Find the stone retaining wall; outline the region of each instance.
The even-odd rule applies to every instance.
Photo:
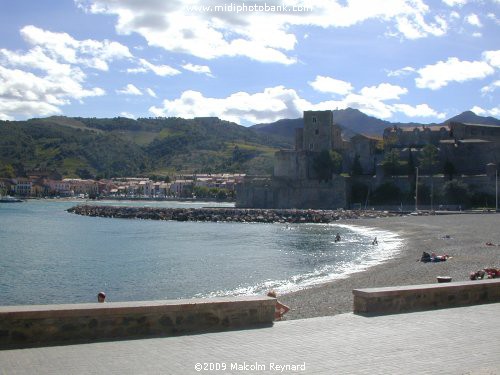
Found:
[[[359,289],[353,290],[354,298],[353,313],[368,314],[375,314],[396,313],[462,306],[466,306],[478,304],[500,302],[500,279],[445,283],[394,287]]]
[[[276,299],[267,297],[244,297],[182,300],[126,302],[56,305],[11,306],[0,307],[0,348],[17,347],[74,342],[87,342],[95,340],[152,336],[170,336],[179,334],[209,331],[216,331],[260,325],[269,325],[273,323]]]

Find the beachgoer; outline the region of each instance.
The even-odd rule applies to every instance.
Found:
[[[274,317],[276,321],[282,320],[284,314],[288,312],[290,309],[289,307],[285,305],[278,301],[276,301]],[[272,290],[267,293],[267,297],[277,298],[277,293],[273,290]]]
[[[372,245],[378,245],[378,242],[377,237],[375,237],[372,243]]]
[[[97,296],[98,300],[99,303],[103,303],[105,302],[106,294],[103,292],[99,292]]]
[[[492,268],[484,268],[486,269],[479,270],[470,274],[470,279],[473,280],[491,279],[500,277],[500,269]]]
[[[339,233],[337,233],[335,238],[335,242],[337,242],[341,241],[341,238]]]
[[[424,251],[422,254],[420,261],[423,262],[431,262],[431,255],[428,253]]]
[[[431,261],[433,262],[437,262],[446,261],[450,256],[446,254],[442,255],[437,255],[433,252],[432,254],[431,252]]]

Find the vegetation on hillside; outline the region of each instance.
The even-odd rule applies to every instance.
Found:
[[[214,118],[188,120],[179,118],[151,118],[134,120],[121,117],[109,119],[52,117],[43,119],[34,119],[26,121],[0,121],[0,171],[4,177],[11,176],[13,170],[15,175],[22,176],[26,170],[39,169],[55,170],[65,177],[98,178],[156,174],[163,175],[178,173],[197,173],[234,172],[256,174],[267,174],[271,172],[274,153],[280,148],[288,148],[292,145],[272,135],[261,135],[252,130],[239,125]]]

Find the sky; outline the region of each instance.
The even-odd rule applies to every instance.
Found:
[[[371,116],[394,122],[438,123],[469,109],[482,116],[500,117],[500,0],[253,0],[249,1],[223,0],[0,0],[0,120],[18,120],[56,115],[90,117],[192,117],[214,116],[246,126],[301,116],[304,110],[317,110],[355,108]]]

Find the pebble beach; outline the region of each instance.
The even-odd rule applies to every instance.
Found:
[[[451,276],[453,281],[468,281],[470,273],[488,267],[500,268],[500,246],[487,246],[486,242],[500,245],[500,214],[488,213],[475,214],[461,213],[443,215],[421,216],[383,217],[372,219],[342,220],[342,224],[360,225],[397,233],[404,240],[398,254],[387,259],[382,263],[344,278],[292,293],[279,296],[279,300],[289,306],[291,310],[286,316],[286,320],[316,317],[352,312],[353,297],[352,290],[363,288],[437,283],[437,276]],[[424,263],[419,261],[423,251],[430,253],[434,252],[439,255],[447,254],[452,257],[445,262],[433,263]],[[378,238],[379,243],[383,242],[384,238]]]

